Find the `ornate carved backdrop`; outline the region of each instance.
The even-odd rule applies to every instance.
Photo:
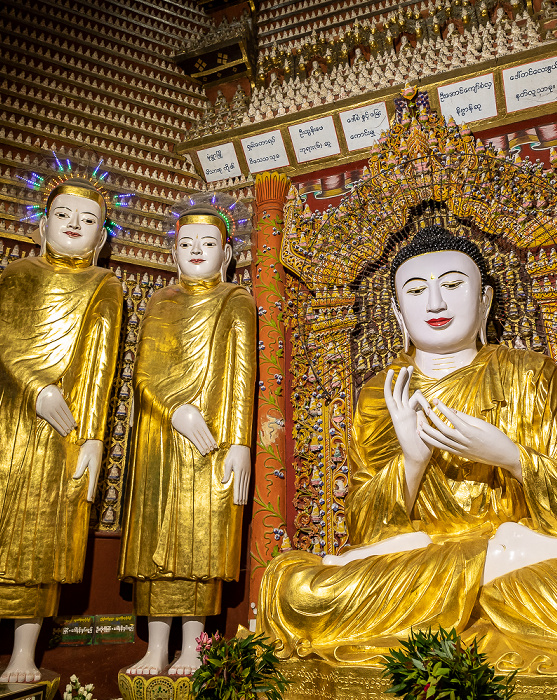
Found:
[[[281,258],[286,270],[287,315],[292,329],[292,400],[294,416],[295,522],[294,546],[321,554],[337,551],[347,540],[343,506],[349,477],[347,457],[353,408],[363,382],[388,364],[401,347],[401,339],[390,306],[389,263],[402,244],[428,223],[440,223],[475,240],[488,260],[497,297],[488,328],[488,340],[547,352],[557,358],[557,265],[555,216],[557,204],[557,155],[551,151],[551,168],[544,173],[541,165],[518,161],[475,139],[468,129],[442,119],[419,105],[413,94],[398,119],[372,150],[369,169],[336,209],[312,213],[295,188],[291,188],[286,206]]]

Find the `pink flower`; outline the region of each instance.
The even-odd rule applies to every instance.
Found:
[[[203,652],[209,649],[212,644],[212,640],[206,632],[202,632],[198,638],[196,638],[196,642],[198,642],[196,649],[197,652]]]

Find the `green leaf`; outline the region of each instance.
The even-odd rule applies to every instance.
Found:
[[[511,700],[515,689],[514,673],[507,676],[496,676],[489,664],[486,655],[478,652],[478,640],[472,640],[469,645],[464,645],[455,629],[447,630],[440,628],[436,631],[428,630],[411,630],[409,637],[400,641],[400,647],[389,651],[383,658],[383,677],[391,679],[391,687],[387,692],[401,696],[406,700],[430,698],[447,698],[451,700]],[[424,691],[429,682],[428,690]]]

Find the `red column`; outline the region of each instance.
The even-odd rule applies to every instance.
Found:
[[[255,189],[256,193],[257,243],[254,290],[259,317],[259,374],[254,499],[250,549],[250,626],[253,626],[254,615],[261,579],[268,561],[279,552],[286,534],[285,427],[285,376],[286,372],[284,356],[285,332],[283,316],[285,274],[280,261],[283,207],[290,184],[285,174],[265,172],[256,176]]]

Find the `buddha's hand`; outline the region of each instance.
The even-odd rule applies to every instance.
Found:
[[[394,373],[392,369],[387,372],[384,388],[384,396],[404,458],[406,477],[410,476],[409,472],[415,472],[421,479],[421,474],[431,457],[432,449],[421,437],[418,430],[421,425],[427,422],[423,412],[430,409],[430,405],[420,391],[415,391],[410,398],[409,387],[414,367],[402,367],[399,373],[393,389],[392,384]]]
[[[89,470],[89,476],[87,498],[87,502],[93,502],[96,490],[102,461],[103,449],[103,440],[91,439],[84,442],[80,449],[75,473],[72,478],[77,479],[81,478],[87,469]]]
[[[246,505],[247,501],[251,472],[251,453],[249,447],[242,445],[232,445],[229,449],[225,461],[222,483],[225,484],[230,480],[232,473],[234,473],[234,484],[233,503],[237,505]]]
[[[59,388],[55,385],[48,385],[39,392],[36,402],[36,412],[39,417],[47,421],[58,433],[64,437],[78,426]]]
[[[462,457],[473,462],[478,462],[501,467],[507,470],[518,480],[522,482],[522,473],[519,448],[506,434],[493,425],[483,420],[449,408],[438,399],[434,399],[433,404],[437,411],[449,421],[454,427],[449,426],[434,413],[433,409],[428,409],[426,413],[432,425],[425,423],[420,426],[419,430],[421,437],[431,448],[435,447],[447,451],[455,456]]]
[[[172,416],[171,423],[175,430],[188,439],[199,451],[203,456],[218,448],[218,447],[207,425],[203,416],[195,406],[188,404],[183,404],[176,409]]]

